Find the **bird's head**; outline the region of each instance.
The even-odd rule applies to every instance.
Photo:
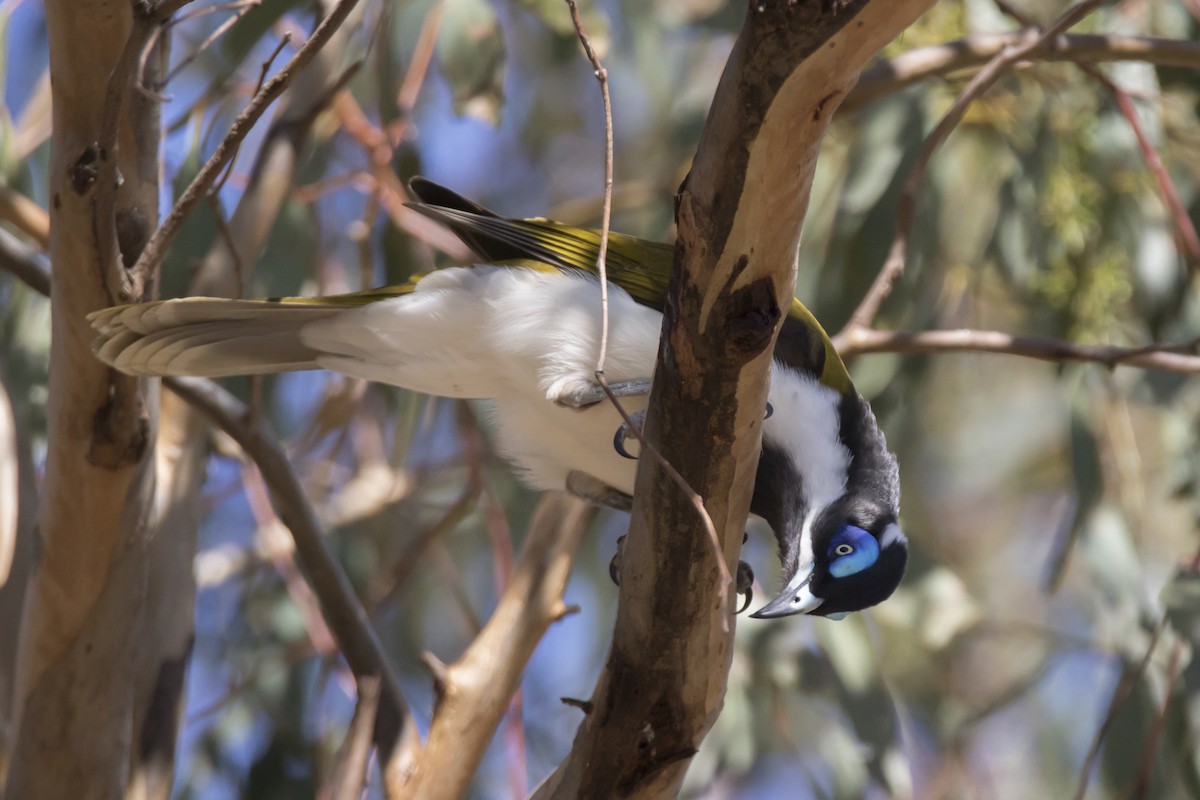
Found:
[[[847,614],[879,603],[891,595],[900,583],[907,561],[907,542],[899,524],[899,479],[895,456],[889,451],[868,403],[851,388],[841,392],[800,371],[775,363],[772,377],[771,398],[773,412],[764,424],[763,445],[751,510],[771,524],[779,544],[785,585],[779,596],[751,616],[769,618],[805,613],[839,619]]]

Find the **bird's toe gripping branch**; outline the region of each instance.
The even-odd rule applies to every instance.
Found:
[[[644,410],[629,414],[630,421],[619,426],[614,436],[613,446],[617,453],[627,459],[636,460],[638,456],[630,453],[625,443],[632,439],[637,439],[630,427],[631,422],[639,431],[643,429],[645,414]],[[767,402],[763,419],[770,419],[774,412],[773,406]]]
[[[738,595],[744,595],[744,601],[736,613],[740,614],[746,610],[752,601],[753,597],[753,589],[754,575],[751,567],[745,561],[739,561],[736,574],[736,587]],[[609,569],[610,578],[615,585],[620,585],[620,574],[622,546],[626,537],[623,535],[617,539],[617,550],[610,562]]]
[[[635,460],[639,457],[630,453],[625,445],[630,439],[637,440],[636,436],[631,429],[631,423],[640,432],[643,428],[645,416],[645,411],[639,411],[630,415],[629,422],[620,424],[614,436],[613,445],[616,452],[624,458]]]
[[[578,410],[585,410],[607,399],[608,395],[604,387],[597,383],[587,383],[581,386],[575,386],[553,395],[553,401],[558,405]],[[651,379],[638,379],[608,384],[608,390],[616,397],[642,397],[650,395]]]

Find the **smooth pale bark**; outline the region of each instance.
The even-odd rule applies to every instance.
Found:
[[[158,196],[158,125],[132,119],[134,114],[151,114],[129,84],[110,97],[108,83],[133,27],[131,4],[119,0],[49,0],[45,3],[53,93],[53,130],[50,164],[50,253],[54,273],[45,479],[37,519],[41,555],[30,581],[21,635],[17,688],[17,728],[7,791],[11,798],[120,798],[127,789],[133,726],[131,710],[139,676],[135,656],[144,636],[147,534],[154,484],[152,452],[157,386],[117,375],[92,357],[86,313],[122,300],[111,291],[156,224]],[[127,115],[118,120],[115,140],[105,145],[106,110],[119,98]]]
[[[596,514],[580,500],[558,493],[546,493],[540,498],[510,581],[486,625],[458,660],[441,670],[436,683],[438,698],[426,743],[416,762],[416,771],[396,797],[415,800],[452,800],[466,795],[478,767],[521,682],[527,663],[550,625],[570,612],[562,599],[580,541]]]
[[[194,634],[195,593],[194,560],[200,516],[199,499],[205,478],[211,426],[204,417],[175,395],[164,392],[160,409],[161,421],[156,447],[158,491],[154,514],[155,535],[150,542],[146,611],[148,638],[138,655],[140,673],[153,678],[139,685],[134,709],[134,739],[139,745],[133,750],[131,797],[140,800],[168,800],[173,782],[174,751],[183,699],[184,680]],[[228,236],[218,235],[192,281],[189,294],[236,297],[249,279],[294,184],[295,171],[320,104],[327,99],[341,52],[353,24],[343,26],[282,97],[280,108],[256,157],[250,181],[227,224]],[[333,3],[322,3],[324,14]]]

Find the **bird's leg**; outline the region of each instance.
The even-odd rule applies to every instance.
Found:
[[[616,489],[589,474],[576,470],[569,472],[566,481],[566,490],[572,495],[585,501],[599,506],[627,512],[631,510],[633,501],[632,496]],[[739,560],[736,573],[735,587],[739,595],[744,595],[745,599],[737,613],[742,613],[750,604],[753,596],[752,587],[754,579],[752,568],[746,562]],[[625,536],[621,536],[617,541],[617,550],[610,563],[609,572],[614,584],[619,584],[621,549]],[[619,429],[615,443],[619,452],[623,450],[623,436],[625,425]],[[749,534],[744,534],[743,543],[747,540]]]
[[[567,475],[565,487],[568,493],[591,504],[620,511],[629,512],[632,508],[632,496],[616,489],[591,475],[578,470],[572,470]]]
[[[586,409],[607,399],[607,395],[603,387],[596,383],[592,383],[584,386],[574,388],[559,394],[553,398],[554,402],[561,406],[579,410]],[[651,379],[639,379],[628,381],[611,383],[608,387],[616,397],[646,396],[651,392]]]
[[[638,456],[631,454],[624,444],[629,440],[638,438],[632,434],[630,427],[631,423],[640,431],[644,428],[645,410],[629,414],[629,422],[620,424],[614,437],[614,448],[619,455],[632,460],[636,460]],[[774,413],[772,405],[767,403],[764,418],[769,419]]]

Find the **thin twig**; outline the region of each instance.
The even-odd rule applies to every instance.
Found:
[[[393,147],[398,146],[409,123],[434,56],[444,10],[444,4],[435,4],[428,12],[421,26],[409,65],[396,95],[396,103],[401,115],[390,127],[389,132]]]
[[[36,292],[48,297],[51,290],[51,275],[49,261],[43,254],[33,247],[26,244],[5,229],[0,228],[0,268],[12,274]]]
[[[214,193],[207,197],[213,211],[219,234],[230,254],[235,276],[237,297],[244,297],[245,283],[245,270],[244,263],[238,249],[237,243],[221,204],[219,197]]]
[[[260,66],[260,73],[251,96],[257,96],[261,91],[271,66],[286,46],[291,42],[292,35],[289,31],[284,33],[272,51]],[[223,189],[234,169],[240,150],[240,141],[231,148],[227,164],[206,194],[210,196],[218,195]]]
[[[729,606],[729,590],[732,584],[732,577],[725,560],[716,528],[700,496],[657,448],[646,439],[640,427],[625,410],[605,378],[605,364],[607,356],[609,328],[609,305],[606,261],[610,229],[614,178],[614,137],[612,111],[607,72],[601,63],[584,29],[575,0],[566,0],[577,35],[593,68],[593,72],[601,89],[605,127],[605,176],[602,211],[602,225],[596,265],[601,294],[601,335],[598,359],[594,377],[623,420],[626,429],[639,444],[644,452],[649,452],[689,499],[700,517],[712,546],[719,571],[721,600],[725,606]]]
[[[525,667],[549,626],[569,612],[562,598],[580,541],[596,510],[561,493],[544,493],[539,499],[509,583],[484,627],[452,665],[428,662],[439,692],[427,739],[416,772],[401,798],[447,798],[464,796],[486,747],[505,716],[512,713],[511,698],[520,686]]]
[[[884,263],[876,279],[836,339],[844,339],[849,330],[870,328],[881,307],[905,269],[908,245],[914,220],[918,190],[933,156],[961,121],[970,105],[999,79],[1007,70],[1041,45],[1069,29],[1102,4],[1103,0],[1085,0],[1071,8],[1037,36],[1021,44],[1006,46],[973,77],[932,132],[926,138],[903,187],[897,210],[894,238]]]
[[[50,227],[49,216],[46,210],[32,200],[9,186],[0,185],[0,219],[10,223],[24,234],[30,237],[43,249],[47,249],[49,245],[49,231]]]
[[[1169,210],[1175,229],[1177,241],[1193,270],[1200,265],[1200,237],[1180,196],[1175,183],[1167,170],[1157,149],[1145,130],[1131,96],[1098,69],[1090,65],[1080,64],[1079,68],[1107,88],[1114,98],[1119,109],[1128,122],[1148,168],[1154,176],[1165,204]]]
[[[350,668],[359,680],[376,675],[381,681],[382,699],[379,723],[376,727],[376,739],[384,758],[389,760],[398,755],[403,758],[415,735],[399,685],[385,652],[348,579],[325,543],[325,532],[301,485],[300,481],[282,448],[260,429],[247,426],[247,407],[217,384],[206,379],[177,377],[164,379],[165,385],[203,413],[216,425],[232,437],[258,468],[269,489],[279,517],[292,533],[296,547],[296,558],[303,568],[320,603],[325,620]]]
[[[202,8],[188,15],[187,19],[203,13],[220,10],[231,10],[235,12],[215,28],[211,34],[187,55],[178,62],[158,84],[156,88],[160,91],[168,85],[181,71],[189,66],[204,52],[222,36],[228,32],[242,17],[261,4],[261,0],[239,0],[241,1]],[[181,23],[183,18],[173,21],[172,26]]]
[[[362,797],[367,782],[369,758],[372,747],[373,734],[380,697],[380,683],[378,678],[369,677],[358,680],[358,697],[338,763],[335,782],[329,800],[357,800]]]
[[[251,462],[244,462],[242,468],[243,490],[257,528],[257,543],[265,557],[283,583],[286,593],[302,619],[309,639],[315,652],[325,655],[336,652],[336,641],[321,613],[320,603],[310,583],[306,582],[297,567],[294,548],[272,506],[270,495],[260,470]]]
[[[1140,800],[1146,797],[1150,785],[1156,753],[1171,705],[1171,700],[1179,673],[1183,647],[1181,641],[1176,641],[1173,645],[1166,670],[1166,682],[1164,687],[1162,703],[1148,735],[1143,751],[1137,778],[1132,791],[1125,795],[1133,800]]]
[[[1166,624],[1164,619],[1157,624],[1151,634],[1150,640],[1142,657],[1133,670],[1126,673],[1114,691],[1104,718],[1093,740],[1081,769],[1078,789],[1075,795],[1075,800],[1084,800],[1092,771],[1103,741],[1115,721],[1117,714],[1129,698],[1148,667]]]
[[[1025,61],[1064,61],[1078,64],[1117,61],[1134,61],[1192,69],[1200,68],[1200,43],[1192,40],[1120,35],[1064,34],[1048,40],[1040,40],[1035,29],[1009,33],[983,34],[909,51],[890,59],[879,61],[863,72],[858,83],[839,108],[839,115],[855,111],[918,82],[981,66],[1006,49],[1037,38],[1041,43],[1023,57]]]
[[[160,263],[165,252],[196,205],[208,191],[235,150],[266,110],[280,95],[326,43],[354,8],[359,0],[341,0],[284,67],[264,85],[234,122],[224,138],[184,192],[146,245],[132,271],[136,274],[148,274],[152,266]]]
[[[148,7],[153,18],[158,23],[164,23],[171,17],[185,6],[189,4],[193,0],[159,0],[159,2]],[[135,2],[133,7],[138,8],[139,4]]]
[[[600,284],[601,306],[601,320],[600,343],[595,374],[596,380],[604,386],[609,330],[609,301],[606,263],[611,223],[612,199],[614,180],[614,134],[612,109],[607,70],[600,61],[584,28],[575,0],[566,0],[577,35],[591,64],[601,92],[605,134],[604,183],[600,238],[597,255],[596,268]],[[612,393],[606,388],[606,392],[612,399]]]
[[[1054,339],[1018,336],[998,331],[966,329],[910,332],[859,328],[840,334],[836,343],[839,351],[845,358],[870,353],[903,353],[907,354],[969,352],[988,353],[1029,358],[1053,363],[1076,362],[1094,362],[1110,368],[1123,366],[1190,374],[1200,373],[1200,340],[1176,344],[1156,344],[1140,347],[1123,347],[1093,344],[1080,344]]]

